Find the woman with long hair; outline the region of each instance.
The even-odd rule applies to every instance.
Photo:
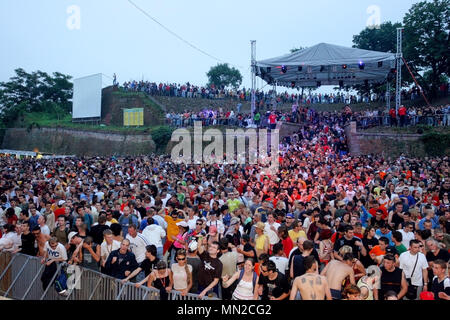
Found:
[[[254,270],[255,261],[251,258],[247,258],[244,263],[243,269],[235,272],[230,279],[228,275],[222,276],[223,283],[223,287],[227,288],[232,285],[235,281],[239,281],[238,282],[232,296],[232,300],[253,300],[255,286],[258,281],[258,276]]]
[[[156,268],[150,275],[147,283],[147,287],[152,288],[158,289],[160,292],[160,300],[168,300],[168,295],[171,291],[173,286],[173,279],[171,270],[167,268],[166,262],[161,260],[157,263]]]
[[[171,268],[173,280],[173,286],[174,290],[181,292],[181,296],[186,296],[188,292],[189,292],[191,288],[193,283],[192,278],[192,273],[193,267],[187,263],[187,255],[185,249],[179,249],[176,254],[176,259],[177,263],[172,264]]]

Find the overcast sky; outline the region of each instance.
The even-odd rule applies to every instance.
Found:
[[[71,75],[75,78],[97,73],[102,73],[111,77],[115,71],[120,82],[135,79],[184,83],[188,81],[201,86],[207,82],[206,73],[217,61],[195,50],[169,33],[137,9],[127,0],[0,0],[0,37],[2,45],[0,52],[0,81],[5,81],[15,74],[13,69],[22,68],[29,72],[39,70],[50,72],[57,71]],[[401,21],[411,5],[419,1],[409,0],[298,0],[294,1],[244,0],[213,1],[195,0],[131,0],[137,5],[168,28],[197,47],[223,62],[227,62],[239,68],[244,78],[243,85],[250,87],[250,40],[257,40],[257,61],[285,54],[292,48],[298,46],[312,46],[321,42],[347,46],[351,46],[353,36],[365,28],[370,17],[377,14],[366,12],[372,4],[380,8],[380,21]],[[80,9],[79,21],[76,15],[77,10],[67,12],[72,5]],[[105,85],[109,85],[111,80],[105,77]],[[259,88],[264,84],[262,80],[257,80]],[[78,20],[80,29],[76,29]]]

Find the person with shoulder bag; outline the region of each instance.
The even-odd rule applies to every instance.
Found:
[[[408,290],[405,297],[410,300],[417,300],[419,296],[422,291],[427,291],[428,281],[428,263],[424,254],[420,252],[420,246],[423,244],[418,240],[414,239],[410,241],[410,250],[401,254],[399,260],[400,264],[400,268],[404,271],[408,285]]]

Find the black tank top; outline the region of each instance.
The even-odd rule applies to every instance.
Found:
[[[390,272],[389,272],[383,267],[380,268],[382,272],[380,283],[381,282],[380,298],[384,299],[384,294],[391,290],[397,293],[398,294],[401,290],[402,271],[401,269],[396,267],[394,271]]]

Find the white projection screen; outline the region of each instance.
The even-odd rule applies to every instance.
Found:
[[[101,118],[101,109],[102,87],[102,73],[76,79],[74,79],[73,96],[73,103],[72,118],[74,119],[97,118]]]

